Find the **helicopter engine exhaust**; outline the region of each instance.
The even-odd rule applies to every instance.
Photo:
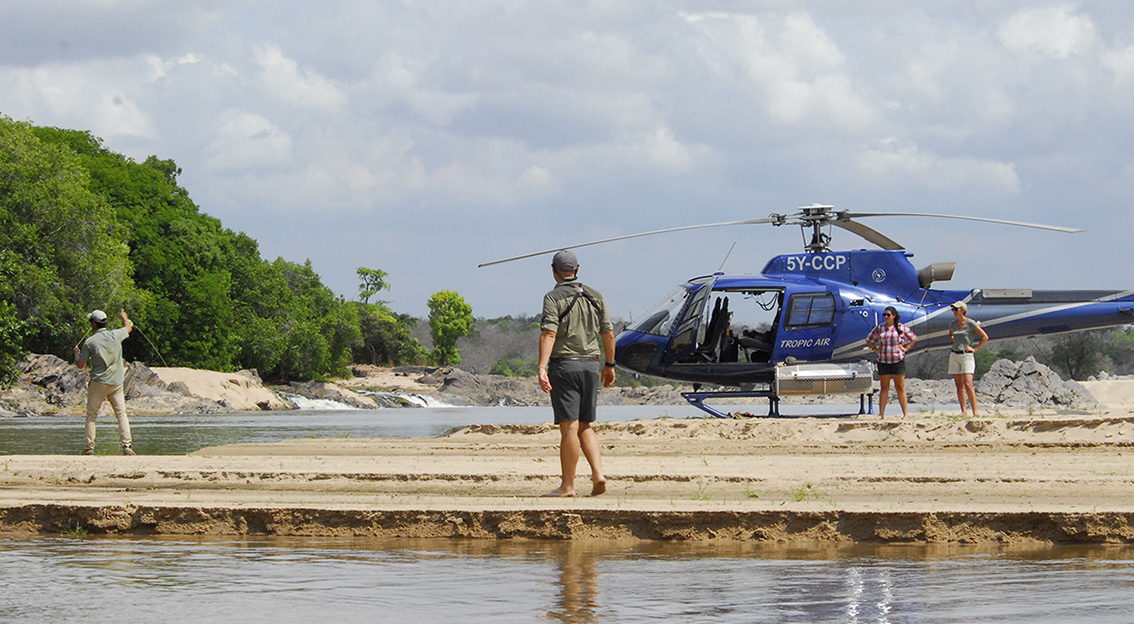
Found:
[[[921,269],[916,272],[921,288],[929,288],[934,281],[946,281],[951,280],[956,267],[956,262],[942,262],[931,264]]]

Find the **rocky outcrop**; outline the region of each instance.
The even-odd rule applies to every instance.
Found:
[[[73,364],[53,355],[30,354],[17,364],[17,369],[24,375],[21,381],[25,381],[38,388],[44,401],[52,405],[59,407],[85,403],[88,373]]]
[[[264,409],[295,409],[295,403],[287,399],[287,393],[345,404],[361,409],[421,407],[421,397],[449,405],[510,406],[549,406],[549,396],[541,391],[536,378],[477,375],[451,367],[400,367],[392,370],[395,377],[414,381],[415,389],[406,393],[396,388],[360,387],[358,392],[336,383],[318,381],[294,382],[275,391],[264,386],[255,370],[232,373],[166,368],[151,369],[137,362],[128,365],[125,386],[128,408],[132,413],[209,413]],[[979,403],[1016,408],[1041,407],[1094,408],[1099,402],[1078,382],[1061,380],[1051,369],[1030,358],[1024,362],[998,361],[976,385]],[[21,378],[13,388],[0,393],[0,417],[83,413],[87,373],[53,355],[31,355],[20,363]],[[685,405],[680,393],[691,388],[662,384],[651,387],[615,387],[601,390],[598,402],[603,405]],[[911,404],[953,405],[957,399],[953,380],[920,380],[907,378],[907,395]],[[784,397],[790,403],[853,402],[855,395]],[[375,371],[359,367],[355,374],[373,375]],[[389,382],[391,369],[383,369]]]
[[[32,354],[25,357],[17,366],[21,373],[18,384],[0,394],[0,416],[80,414],[85,410],[88,373],[73,364],[53,355]],[[194,394],[182,383],[166,384],[155,371],[138,362],[127,363],[124,385],[128,411],[136,414],[213,413],[231,411],[231,405]],[[260,382],[257,376],[254,381],[257,386]],[[286,409],[288,404],[279,402]]]
[[[977,393],[986,397],[992,402],[1009,407],[1056,406],[1078,408],[1097,408],[1098,402],[1082,385],[1073,380],[1062,380],[1056,373],[1046,366],[1037,362],[1032,356],[1019,363],[1004,359],[996,361],[991,368],[976,384]]]
[[[490,406],[527,406],[550,405],[549,397],[541,391],[536,378],[511,377],[496,375],[475,375],[457,368],[446,368],[437,370],[424,376],[419,380],[423,383],[440,379],[441,383],[439,391],[444,394],[458,396],[471,404]]]

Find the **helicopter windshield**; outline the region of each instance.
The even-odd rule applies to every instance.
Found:
[[[646,313],[642,319],[630,325],[629,330],[662,336],[668,336],[678,315],[681,311],[690,293],[689,289],[684,285],[676,288]]]

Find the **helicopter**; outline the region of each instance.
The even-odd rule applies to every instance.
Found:
[[[682,394],[690,404],[717,417],[729,416],[706,404],[705,400],[750,397],[769,398],[769,416],[779,416],[779,396],[795,394],[856,394],[872,399],[875,355],[864,340],[889,305],[897,309],[904,324],[920,336],[911,352],[948,346],[952,302],[964,301],[970,318],[978,320],[994,341],[1123,325],[1134,322],[1134,291],[997,289],[941,290],[930,287],[936,282],[951,280],[956,264],[942,261],[916,270],[903,246],[855,219],[871,217],[908,216],[970,220],[1071,233],[1079,229],[968,216],[916,213],[853,212],[815,203],[788,214],[773,213],[766,218],[679,227],[627,235],[490,262],[484,266],[613,241],[693,229],[752,224],[799,225],[806,241],[803,253],[780,255],[770,259],[758,275],[727,275],[721,272],[692,278],[676,288],[642,316],[622,329],[616,339],[615,363],[626,371],[694,385],[694,391]],[[880,248],[832,252],[831,227],[849,231]],[[736,390],[699,390],[704,384]]]

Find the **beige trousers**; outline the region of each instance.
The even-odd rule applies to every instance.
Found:
[[[95,381],[89,381],[88,385],[85,432],[86,436],[86,448],[94,448],[96,433],[96,420],[103,402],[109,400],[115,416],[118,422],[120,439],[123,446],[130,446],[132,442],[129,422],[126,411],[123,385],[111,385]]]

